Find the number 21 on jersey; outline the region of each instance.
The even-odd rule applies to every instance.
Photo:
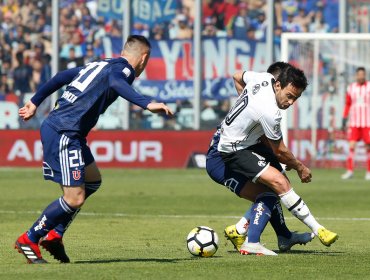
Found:
[[[102,61],[98,62],[94,62],[87,64],[87,66],[80,71],[78,77],[74,80],[71,82],[70,86],[72,86],[79,90],[81,92],[83,92],[93,80],[108,63],[109,62]]]

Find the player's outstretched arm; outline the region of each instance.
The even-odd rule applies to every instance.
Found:
[[[32,101],[28,101],[23,107],[19,109],[19,116],[25,121],[27,121],[32,118],[35,114],[37,109],[36,105],[33,104]]]
[[[82,68],[83,67],[78,67],[66,70],[65,70],[58,73],[42,86],[41,87],[35,94],[31,99],[32,103],[36,106],[38,106],[49,96],[54,92],[58,90],[65,85],[69,84],[79,72]]]
[[[165,113],[166,115],[173,116],[174,114],[168,106],[163,103],[158,103],[152,102],[154,103],[149,103],[147,106],[147,108],[150,112],[155,113]]]
[[[310,169],[297,159],[295,157],[291,151],[286,147],[282,139],[276,140],[274,140],[268,139],[271,147],[279,162],[286,164],[287,168],[296,170],[300,179],[302,183],[307,183],[311,182],[312,175]]]

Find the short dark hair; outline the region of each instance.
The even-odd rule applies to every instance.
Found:
[[[279,61],[272,64],[268,67],[267,72],[271,74],[276,77],[278,77],[282,71],[284,69],[290,66],[290,64],[285,62]]]
[[[357,67],[356,69],[356,73],[360,71],[362,71],[366,72],[366,71],[364,67]]]
[[[129,36],[128,37],[126,43],[133,43],[137,42],[137,41],[141,43],[149,48],[150,51],[151,49],[151,45],[147,38],[141,35],[131,35]]]
[[[282,71],[276,80],[280,82],[282,88],[284,88],[290,84],[294,87],[300,89],[304,91],[306,88],[308,84],[307,78],[302,70],[293,66],[289,64],[289,66],[282,70]]]

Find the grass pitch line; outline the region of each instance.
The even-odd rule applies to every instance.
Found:
[[[160,215],[162,214],[154,215],[139,214],[117,213],[109,213],[87,212],[80,212],[78,216],[93,216],[116,217],[132,217],[167,218],[171,219],[198,218],[205,218],[228,219],[239,219],[241,216],[213,215],[174,215],[176,214],[170,215]],[[322,220],[345,221],[370,221],[370,218],[364,217],[365,218],[345,217],[318,217],[317,220]],[[0,210],[0,214],[41,214],[41,211],[22,211],[4,210]],[[285,217],[285,219],[290,220],[297,219],[294,217]]]

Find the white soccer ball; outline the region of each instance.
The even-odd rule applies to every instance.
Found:
[[[213,256],[216,252],[218,248],[218,244],[219,240],[217,233],[212,229],[208,227],[204,226],[199,226],[190,231],[187,237],[187,247],[190,253],[195,256],[205,257],[209,257]]]

